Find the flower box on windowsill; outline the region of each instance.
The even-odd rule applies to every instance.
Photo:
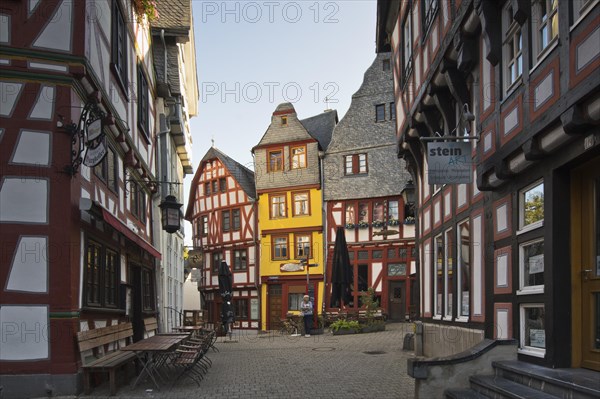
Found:
[[[400,222],[398,219],[390,219],[387,224],[389,225],[387,226],[397,226],[401,223]]]
[[[373,227],[378,228],[383,227],[385,223],[382,221],[374,221],[372,224]]]
[[[345,229],[352,229],[356,228],[356,225],[353,223],[348,223],[345,225]]]
[[[357,225],[358,228],[361,229],[368,228],[369,226],[370,225],[366,222],[359,222]]]
[[[415,224],[416,221],[414,217],[408,216],[410,217],[408,217],[404,220],[404,224],[407,225]]]

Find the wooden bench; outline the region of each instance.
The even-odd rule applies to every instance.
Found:
[[[151,317],[143,319],[144,325],[144,338],[148,338],[154,335],[158,335],[158,322],[156,317]]]
[[[136,359],[135,352],[129,352],[118,350],[123,346],[120,342],[125,341],[125,345],[130,344],[133,336],[133,329],[131,323],[123,323],[115,325],[81,332],[77,333],[77,339],[82,363],[83,375],[83,382],[85,394],[90,394],[90,374],[96,372],[108,372],[109,376],[110,392],[111,397],[116,394],[116,370],[122,366]]]

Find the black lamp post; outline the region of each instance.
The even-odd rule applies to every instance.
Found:
[[[409,209],[405,216],[407,217],[410,216],[414,217],[415,192],[415,187],[412,180],[409,180],[404,187],[401,192],[402,197],[406,206]]]
[[[172,195],[168,195],[159,206],[161,210],[161,214],[162,226],[163,230],[169,233],[173,233],[179,230],[181,226],[180,211],[182,204],[177,202],[177,199]]]

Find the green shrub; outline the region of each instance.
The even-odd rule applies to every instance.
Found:
[[[358,321],[354,320],[349,321],[344,319],[340,319],[330,324],[330,327],[332,331],[336,332],[341,329],[346,330],[354,329],[358,330],[360,329],[360,325]]]

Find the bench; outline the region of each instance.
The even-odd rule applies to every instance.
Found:
[[[100,372],[108,372],[109,376],[110,392],[111,397],[116,394],[116,370],[130,362],[134,361],[136,358],[135,352],[126,352],[119,349],[123,340],[127,346],[131,342],[133,335],[132,323],[123,323],[116,325],[94,329],[77,333],[77,340],[82,363],[83,375],[83,382],[85,394],[90,394],[90,377],[91,373]]]

